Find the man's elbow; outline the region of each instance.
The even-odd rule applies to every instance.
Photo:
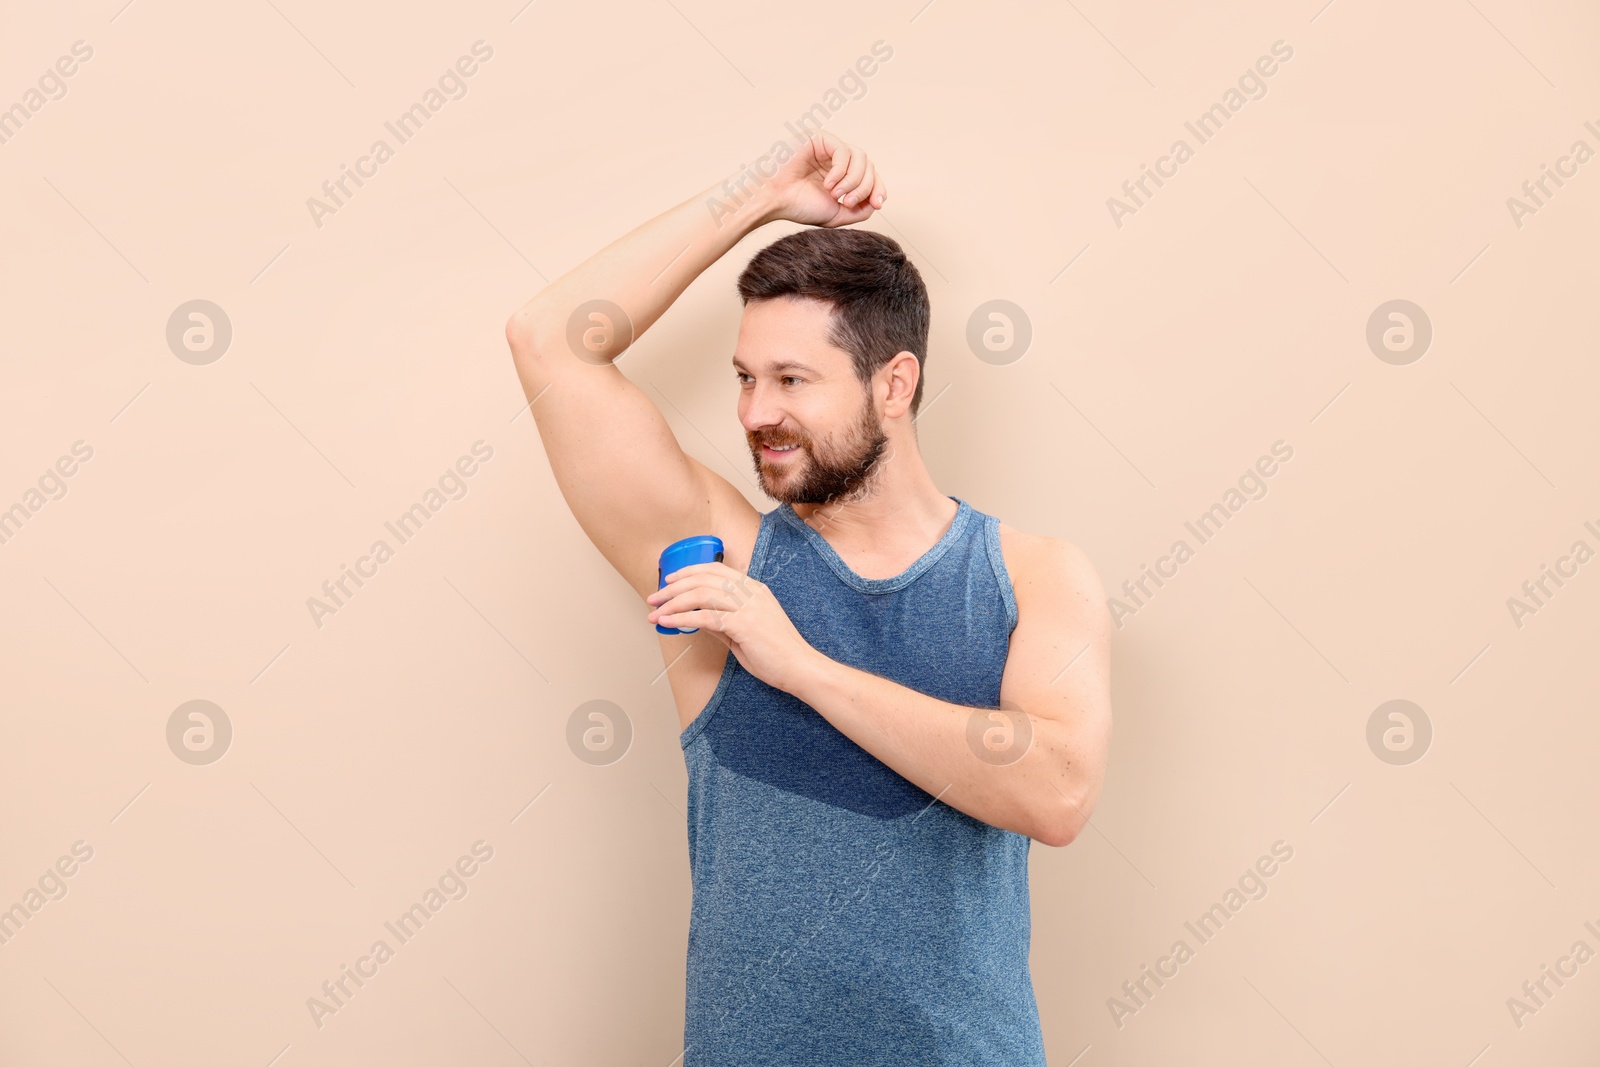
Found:
[[[1056,816],[1043,824],[1038,832],[1032,836],[1041,843],[1053,847],[1060,848],[1071,844],[1081,828],[1081,822]]]
[[[1046,810],[1041,813],[1039,831],[1031,836],[1043,844],[1053,847],[1065,847],[1074,841],[1088,821],[1089,813],[1086,805],[1074,801],[1056,789],[1054,793],[1053,802],[1046,805]]]
[[[533,340],[534,328],[526,309],[519,309],[508,318],[505,325],[505,336],[513,358],[519,360],[530,358],[536,350]]]

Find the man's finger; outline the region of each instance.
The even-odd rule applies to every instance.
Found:
[[[720,610],[735,610],[737,605],[729,602],[717,590],[704,586],[695,586],[669,597],[652,610],[661,613],[683,612],[701,608]]]
[[[847,172],[853,154],[847,145],[839,144],[832,157],[832,166],[825,178],[823,184],[824,189],[837,199],[840,191],[834,188],[836,182],[840,180]]]
[[[843,202],[845,207],[855,207],[863,205],[869,195],[873,192],[876,175],[875,170],[871,162],[867,161],[858,183],[845,198]]]
[[[713,561],[686,565],[665,576],[669,585],[673,582],[699,574],[723,569],[732,570],[725,563]]]
[[[682,629],[702,629],[720,631],[726,612],[704,609],[696,609],[657,617],[656,622],[664,627]]]
[[[865,153],[857,151],[852,153],[846,173],[842,180],[833,189],[833,195],[843,203],[847,198],[847,194],[860,186],[868,163]]]

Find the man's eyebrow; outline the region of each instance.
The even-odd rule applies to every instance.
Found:
[[[796,370],[811,374],[818,373],[811,366],[795,361],[783,361],[771,365],[770,369],[775,373],[780,373],[791,370]],[[735,356],[732,360],[733,367],[740,371],[748,373],[748,368]]]

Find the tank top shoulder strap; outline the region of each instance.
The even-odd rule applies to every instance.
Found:
[[[978,511],[977,515],[982,521],[983,545],[991,569],[999,588],[1006,615],[1008,634],[1015,629],[1019,618],[1013,583],[1002,553],[998,517]]]
[[[752,577],[764,581],[770,569],[770,562],[773,552],[773,546],[780,524],[778,520],[778,508],[762,513],[757,536],[753,546],[750,563],[746,573]]]

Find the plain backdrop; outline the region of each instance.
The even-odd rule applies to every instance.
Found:
[[[689,882],[679,730],[645,608],[584,538],[554,483],[502,337],[509,312],[598,248],[754,159],[814,104],[882,169],[893,198],[866,226],[901,240],[928,281],[934,315],[920,446],[939,487],[1014,526],[1075,541],[1123,605],[1112,646],[1115,731],[1106,788],[1090,827],[1067,849],[1032,848],[1032,972],[1052,1065],[1586,1063],[1600,1048],[1600,926],[1594,650],[1599,599],[1594,243],[1600,235],[1600,14],[1581,2],[1031,3],[732,4],[718,0],[412,5],[107,0],[7,7],[0,39],[0,159],[0,508],[14,509],[0,552],[0,907],[19,906],[0,951],[0,1062],[31,1065],[672,1064],[681,1056]],[[756,250],[794,227],[776,224],[743,240],[622,358],[688,450],[766,509],[735,414],[736,273]],[[629,740],[610,763],[579,759],[568,721],[588,701],[609,701]],[[991,300],[1013,303],[1032,331],[1026,351],[978,352],[968,322]],[[232,339],[182,346],[191,300],[221,309]],[[322,590],[382,539],[393,553],[335,605]],[[327,1014],[307,1002],[357,965],[370,974]],[[420,902],[429,920],[403,943],[385,926]],[[428,120],[402,143],[386,126],[421,101]],[[385,526],[421,502],[429,519],[403,542]],[[334,204],[322,186],[360,164],[369,175]],[[1227,923],[1205,942],[1185,926],[1220,903]],[[1227,522],[1204,542],[1187,526],[1216,505]],[[1293,855],[1258,883],[1247,874],[1274,846]],[[893,54],[868,77],[847,77],[878,42]]]

